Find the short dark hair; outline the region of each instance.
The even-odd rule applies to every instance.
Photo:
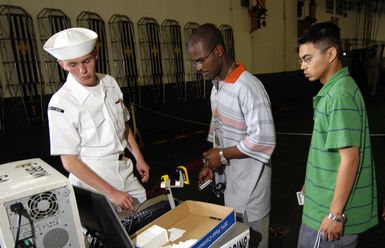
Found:
[[[220,31],[214,24],[210,23],[206,23],[199,26],[197,28],[193,33],[190,38],[189,41],[189,46],[190,46],[198,41],[203,43],[205,49],[209,50],[213,48],[214,46],[218,44],[222,45],[225,50],[224,40],[221,32]]]
[[[340,29],[336,23],[330,22],[322,22],[313,24],[308,30],[307,29],[304,33],[298,40],[298,44],[301,45],[307,43],[312,43],[320,50],[324,51],[328,48],[332,47],[336,48],[338,58],[342,59],[341,58],[342,53],[340,33]]]

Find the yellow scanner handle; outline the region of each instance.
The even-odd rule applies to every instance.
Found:
[[[187,169],[186,170],[185,166],[178,166],[177,169],[178,174],[180,170],[181,171],[183,176],[183,180],[185,184],[189,184],[189,179]]]
[[[166,174],[161,177],[162,182],[165,182],[169,180],[169,176]]]

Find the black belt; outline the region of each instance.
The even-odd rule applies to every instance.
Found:
[[[133,158],[133,156],[131,152],[126,148],[124,151],[119,154],[118,159],[119,160],[123,160],[124,157],[131,159]]]

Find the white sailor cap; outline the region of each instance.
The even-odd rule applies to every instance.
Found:
[[[44,44],[43,49],[59,60],[69,60],[81,57],[90,53],[94,50],[96,42],[98,35],[94,31],[84,28],[70,28],[61,31],[55,34],[48,39]]]

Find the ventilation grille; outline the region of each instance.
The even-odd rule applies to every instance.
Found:
[[[47,217],[53,215],[57,212],[58,208],[58,204],[56,195],[52,192],[48,191],[49,192],[44,192],[33,196],[28,200],[28,204],[30,215],[32,219],[36,220]]]
[[[64,248],[69,240],[69,235],[67,231],[63,228],[57,228],[49,230],[43,239],[43,244],[44,248]],[[71,246],[70,243],[69,246]]]

